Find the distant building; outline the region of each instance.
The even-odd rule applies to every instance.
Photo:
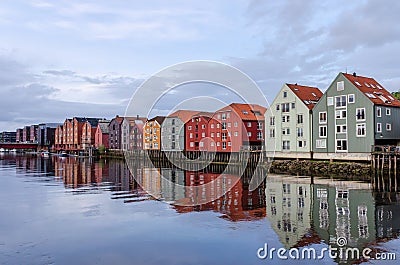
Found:
[[[141,150],[143,145],[143,137],[142,139],[144,125],[147,120],[148,119],[144,118],[138,116],[136,117],[124,117],[121,128],[122,129],[121,136],[121,146],[122,150],[126,151],[129,150]]]
[[[56,127],[55,134],[55,140],[54,147],[57,151],[58,150],[64,149],[63,132],[63,125],[59,125]]]
[[[161,148],[161,126],[165,118],[164,116],[158,116],[146,121],[146,122],[143,129],[143,146],[144,150],[160,150]]]
[[[198,111],[184,110],[178,110],[166,117],[162,124],[161,135],[162,151],[183,151],[185,147],[185,123],[189,121],[195,114],[199,113]]]
[[[25,126],[22,130],[22,142],[29,142],[31,137],[30,138],[30,133],[31,131],[30,126]]]
[[[372,145],[400,145],[400,101],[396,99],[380,84],[375,79],[354,74],[349,74],[339,73],[314,108],[313,113],[313,144],[314,157],[322,159],[336,158],[357,159],[368,159]]]
[[[58,123],[47,123],[45,124],[39,124],[37,134],[37,140],[38,146],[42,146],[40,147],[46,146],[50,147],[54,145],[55,143],[55,138],[56,130],[57,126],[62,125]]]
[[[31,125],[30,128],[30,137],[29,141],[33,143],[37,143],[38,141],[38,132],[39,126],[37,125]]]
[[[17,129],[16,132],[16,142],[23,142],[23,129]]]
[[[284,84],[272,103],[270,110],[266,112],[265,117],[266,130],[265,141],[266,151],[273,154],[277,157],[304,158],[311,158],[312,144],[312,110],[323,94],[318,88],[293,84]]]
[[[119,117],[118,114],[116,117],[112,119],[109,125],[109,148],[112,149],[121,149],[121,138],[122,128],[121,128],[123,120],[123,117]]]
[[[95,142],[94,146],[97,148],[101,147],[99,146],[104,146],[107,150],[109,147],[109,127],[110,121],[108,120],[100,120],[97,127],[95,137]]]
[[[5,131],[0,133],[0,142],[3,143],[15,143],[16,141],[16,134],[18,133],[14,132],[9,132]]]

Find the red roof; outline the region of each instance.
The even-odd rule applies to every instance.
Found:
[[[185,110],[178,110],[168,116],[169,117],[176,117],[183,121],[185,123],[189,120],[195,115],[199,113],[199,111]]]
[[[378,105],[391,106],[400,107],[400,101],[394,98],[392,94],[389,92],[381,85],[374,79],[369,77],[358,76],[355,74],[348,74],[342,73],[350,82],[370,99],[374,104]]]
[[[218,112],[229,110],[232,110],[237,113],[242,120],[264,120],[264,115],[267,109],[266,108],[256,104],[233,103],[217,111]]]
[[[322,96],[323,94],[317,87],[301,86],[303,85],[293,84],[286,84],[299,99],[310,109],[312,109]]]

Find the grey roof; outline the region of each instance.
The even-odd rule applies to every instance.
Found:
[[[109,125],[110,121],[108,120],[103,120],[99,121],[98,125],[100,128],[103,134],[108,134],[109,132]]]

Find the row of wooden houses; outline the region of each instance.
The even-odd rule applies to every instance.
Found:
[[[54,129],[54,141],[48,141],[56,151],[79,151],[102,146],[107,149],[126,150],[198,151],[225,152],[239,152],[243,150],[264,150],[272,156],[287,158],[332,159],[368,159],[373,145],[400,145],[400,102],[378,82],[374,79],[353,74],[339,73],[323,94],[319,88],[295,84],[284,84],[268,109],[255,104],[233,103],[214,112],[208,112],[192,110],[178,110],[167,116],[159,116],[151,118],[135,116],[131,117],[116,117],[112,119],[78,117],[68,118],[61,124],[46,126],[27,126],[16,131],[17,141],[35,141],[36,132],[48,128]]]
[[[117,116],[110,120],[95,118],[74,117],[66,119],[63,124],[58,125],[55,131],[54,151],[79,151],[102,146],[108,149],[121,150],[151,150],[174,151],[199,151],[236,152],[246,149],[262,149],[264,141],[264,115],[267,108],[257,105],[233,103],[213,113],[190,110],[178,110],[167,116],[157,116],[151,119],[140,117],[123,117]]]
[[[302,86],[297,84],[284,84],[266,114],[266,136],[265,147],[267,152],[277,157],[327,159],[347,159],[362,160],[369,159],[372,147],[376,145],[400,145],[400,102],[378,82],[373,78],[359,76],[355,74],[339,73],[323,94],[317,87]]]

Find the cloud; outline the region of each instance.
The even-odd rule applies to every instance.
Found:
[[[293,82],[316,86],[325,90],[338,72],[355,71],[362,75],[375,77],[385,85],[385,80],[392,80],[387,88],[391,90],[397,89],[400,85],[393,82],[393,77],[397,76],[400,69],[395,59],[400,56],[400,28],[397,11],[400,7],[400,3],[396,1],[385,3],[376,0],[355,2],[341,1],[337,2],[311,1],[302,0],[294,1],[281,1],[275,2],[254,0],[249,3],[246,14],[249,29],[263,36],[262,41],[264,45],[263,49],[251,58],[240,58],[230,57],[229,61],[247,73],[257,81],[267,95],[269,100],[273,98],[284,82]]]

